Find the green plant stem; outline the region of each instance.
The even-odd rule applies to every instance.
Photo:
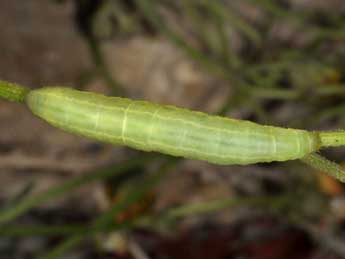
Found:
[[[316,93],[320,96],[322,97],[324,96],[341,95],[345,96],[345,86],[341,84],[324,84],[323,83],[322,88],[317,89]]]
[[[241,61],[236,54],[231,49],[230,44],[227,33],[227,24],[224,23],[224,21],[215,17],[216,25],[216,31],[218,32],[218,36],[221,48],[220,55],[222,61],[223,59],[224,67],[225,67],[230,71],[235,71],[233,70],[242,66]]]
[[[120,83],[115,80],[109,71],[105,61],[103,57],[100,45],[97,39],[91,38],[93,37],[88,37],[87,40],[89,47],[92,59],[96,67],[98,72],[103,78],[106,83],[110,86],[112,90],[112,94],[118,96],[122,96],[124,91]]]
[[[156,224],[156,221],[163,221],[180,218],[188,216],[209,213],[236,206],[268,206],[271,208],[278,209],[284,206],[288,201],[292,199],[291,195],[284,195],[280,196],[246,197],[238,197],[212,201],[201,202],[196,204],[186,205],[170,209],[162,215],[139,218],[136,222],[140,225],[141,222],[152,221]],[[44,236],[85,234],[91,231],[90,225],[67,224],[59,225],[34,225],[17,224],[13,225],[3,226],[0,229],[0,236],[11,236],[15,237],[30,236]],[[103,229],[105,231],[116,230],[127,225],[111,225]],[[105,217],[104,213],[99,219],[103,218],[102,222]],[[114,210],[110,214],[113,218],[114,214]]]
[[[0,80],[0,97],[7,100],[20,103],[23,103],[25,99],[25,97],[30,90],[30,89],[24,87],[17,84],[12,83],[5,81]]]
[[[229,27],[224,16],[218,11],[226,9],[224,5],[220,3],[209,4],[209,1],[200,1],[190,0],[193,4],[188,8],[192,10],[189,13],[196,12],[198,6],[204,7],[213,18],[212,21],[215,26],[215,30],[217,33],[217,46],[211,42],[214,42],[214,35],[210,34],[208,35],[204,33],[203,35],[203,39],[205,42],[209,42],[210,49],[216,54],[216,59],[220,60],[220,64],[231,73],[233,73],[233,70],[241,65],[241,62],[237,55],[231,49],[227,31]],[[198,31],[205,30],[206,22],[208,21],[204,19],[204,14],[199,14],[198,18],[200,19]]]
[[[73,236],[65,240],[62,244],[58,246],[54,249],[48,253],[42,256],[38,257],[40,259],[47,259],[60,258],[62,254],[79,244],[85,237],[82,235],[75,235],[77,236]]]
[[[129,192],[126,198],[115,204],[106,212],[97,218],[90,226],[91,230],[86,233],[82,233],[72,236],[68,238],[58,246],[47,254],[39,258],[42,259],[49,259],[56,258],[60,256],[72,248],[80,243],[86,238],[90,237],[92,235],[101,231],[110,231],[114,225],[113,221],[117,214],[124,210],[129,206],[137,201],[154,186],[158,183],[161,178],[167,173],[172,166],[174,166],[179,159],[169,158],[160,168],[159,170],[138,186],[133,186],[133,190]]]
[[[253,87],[250,93],[250,95],[251,95],[256,98],[269,99],[289,100],[294,100],[301,96],[301,94],[298,90],[282,89],[263,87]]]
[[[100,227],[105,226],[110,222],[111,222],[115,215],[124,210],[131,204],[138,200],[154,186],[160,181],[160,180],[179,159],[169,158],[167,162],[164,163],[158,171],[138,186],[133,186],[133,189],[122,202],[120,202],[113,207],[105,214],[99,218],[97,220],[94,224],[96,228]]]
[[[60,224],[54,225],[36,224],[15,224],[5,225],[0,227],[0,236],[14,237],[37,236],[46,236],[69,235],[81,235],[92,234],[100,232],[107,232],[121,229],[128,228],[130,224],[127,221],[122,224],[113,224],[103,228],[97,228],[91,224]],[[99,217],[103,217],[107,212]]]
[[[340,117],[342,118],[345,111],[345,106],[341,104],[330,108],[325,109],[324,111],[320,112],[320,115],[310,119],[309,121],[310,124],[314,124],[328,120],[332,119],[336,117]]]
[[[0,236],[41,236],[62,235],[71,234],[84,233],[88,231],[88,227],[84,225],[73,224],[59,225],[46,225],[42,224],[38,225],[13,224],[12,225],[0,226]]]
[[[345,144],[345,131],[341,130],[337,131],[323,132],[319,132],[320,142],[321,140],[321,147],[331,147],[344,146]]]
[[[63,195],[81,186],[94,181],[111,177],[115,175],[119,175],[126,172],[130,169],[137,166],[147,162],[152,157],[148,156],[143,156],[143,157],[130,160],[121,165],[118,165],[117,168],[109,167],[103,170],[76,177],[58,186],[52,188],[46,191],[33,196],[29,196],[21,201],[16,205],[6,209],[0,211],[0,224],[2,224],[15,219],[32,208],[40,204],[49,200]]]
[[[78,232],[68,237],[62,242],[46,254],[39,256],[39,259],[44,259],[63,258],[62,255],[76,246],[80,244],[87,239],[90,239],[94,235],[98,233],[105,233],[116,230],[127,229],[131,226],[131,222],[126,222],[119,224],[109,224],[113,222],[109,222],[105,228],[105,226],[95,227],[95,224],[91,224],[90,226],[84,228],[82,232]],[[103,214],[93,222],[97,223],[99,218],[103,218],[106,215],[112,215],[111,220],[117,215],[111,214],[114,213],[110,210]],[[114,205],[114,207],[116,206],[118,205]]]
[[[195,204],[182,206],[177,208],[170,209],[162,219],[169,218],[167,219],[174,218],[179,218],[191,215],[201,214],[215,211],[236,206],[256,206],[254,205],[263,206],[269,206],[273,208],[279,208],[283,206],[292,197],[285,195],[283,196],[279,196],[275,197],[271,196],[263,197],[242,197],[226,199],[206,202]]]
[[[214,38],[210,32],[208,26],[209,28],[209,26],[208,22],[206,25],[207,20],[205,20],[204,16],[198,9],[199,6],[195,2],[194,0],[188,0],[184,1],[180,1],[183,9],[186,14],[190,19],[192,24],[195,29],[200,40],[206,47],[208,51],[209,49],[212,53],[216,52],[216,48],[214,42]]]
[[[307,18],[305,13],[294,11],[289,10],[285,8],[283,8],[277,4],[277,1],[267,0],[259,0],[261,1],[254,0],[250,0],[248,1],[260,7],[278,17],[283,18],[281,17],[287,18],[299,24],[299,25],[303,24],[306,18]]]
[[[225,4],[221,4],[221,2],[205,0],[201,0],[203,1],[199,1],[201,5],[203,5],[213,12],[213,14],[218,16],[218,20],[219,19],[229,22],[232,25],[237,29],[243,33],[251,40],[257,45],[261,42],[261,37],[260,35],[255,28],[250,25],[250,24],[240,17],[233,11],[228,9]]]
[[[339,180],[340,181],[345,183],[345,170],[339,165],[315,153],[312,153],[300,160],[313,168],[317,170],[321,171]]]
[[[150,22],[156,30],[157,30],[168,39],[187,53],[191,57],[199,62],[207,68],[223,78],[230,80],[232,79],[232,75],[222,66],[207,56],[201,51],[191,46],[186,40],[181,37],[167,26],[166,26],[157,12],[154,3],[153,5],[154,0],[136,0],[138,6],[143,14]]]

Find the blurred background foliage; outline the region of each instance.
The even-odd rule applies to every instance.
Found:
[[[43,168],[44,174],[62,172],[67,175],[61,183],[48,184],[44,190],[34,191],[43,183],[39,181],[39,174],[19,182],[17,190],[2,196],[0,252],[3,258],[123,258],[345,258],[344,239],[345,201],[343,185],[317,172],[310,174],[308,168],[297,162],[262,164],[245,167],[232,166],[224,167],[119,149],[91,142],[82,143],[80,147],[70,147],[77,138],[38,133],[50,140],[34,147],[57,158],[56,163]],[[65,32],[58,30],[53,18],[39,21],[47,24],[48,28],[38,26],[35,32],[26,32],[33,37],[44,34],[50,45],[60,44],[67,53],[59,62],[47,62],[38,58],[40,66],[50,66],[50,70],[58,70],[57,66],[75,67],[78,63],[87,64],[77,71],[70,69],[71,76],[64,77],[42,69],[31,71],[21,64],[22,59],[9,68],[8,62],[0,66],[3,79],[22,81],[30,85],[70,83],[81,89],[101,91],[108,94],[138,98],[169,104],[173,104],[267,124],[315,130],[345,129],[344,111],[345,89],[345,1],[302,0],[183,0],[179,1],[157,0],[52,0],[42,6],[51,9],[67,8],[71,27],[84,50],[58,38]],[[12,59],[19,50],[5,44],[12,34],[10,28],[4,32],[0,45],[5,57]],[[30,161],[15,169],[17,177],[39,169],[30,156]],[[18,142],[8,142],[12,135],[1,134],[10,137],[1,139],[1,154],[8,154]],[[23,7],[17,9],[8,1],[2,1],[4,10],[21,11],[23,30],[28,15]],[[339,162],[344,161],[345,150],[325,150],[327,156]],[[56,203],[62,197],[70,197],[75,189],[86,188],[74,202]],[[40,3],[34,7],[33,17],[45,11]],[[83,206],[81,201],[96,200],[96,205]],[[42,55],[41,46],[31,58]],[[11,116],[0,116],[2,124]],[[26,155],[16,158],[22,165]],[[26,153],[35,148],[18,148]],[[3,170],[7,160],[1,160],[0,165]],[[23,51],[24,55],[32,51],[29,47]],[[131,64],[121,56],[130,56]],[[88,61],[84,61],[77,55],[88,57]],[[33,146],[33,135],[27,137]],[[139,64],[147,64],[148,68],[141,68]],[[62,146],[51,148],[61,141]]]

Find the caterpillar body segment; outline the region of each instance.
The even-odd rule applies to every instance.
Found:
[[[269,126],[263,126],[249,121],[237,120],[184,109],[171,106],[165,106],[148,102],[116,97],[108,97],[98,94],[59,87],[46,87],[29,92],[26,97],[26,102],[33,113],[55,126],[70,132],[109,143],[128,146],[139,150],[160,152],[166,154],[207,161],[211,163],[227,165],[234,164],[248,164],[260,162],[282,161],[302,158],[319,149],[320,141],[318,133],[303,130],[291,129]]]

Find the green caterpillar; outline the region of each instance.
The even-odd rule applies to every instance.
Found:
[[[25,97],[26,102],[33,113],[55,126],[67,131],[108,143],[128,146],[137,149],[147,151],[155,151],[171,155],[207,161],[211,163],[227,165],[234,164],[239,164],[243,165],[261,162],[282,161],[302,158],[320,149],[320,138],[317,132],[268,126],[263,126],[252,122],[227,118],[170,106],[164,106],[143,101],[139,101],[116,97],[108,97],[98,94],[74,90],[69,88],[57,87],[47,87],[31,91]]]

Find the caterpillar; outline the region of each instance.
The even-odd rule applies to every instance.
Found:
[[[33,113],[54,126],[73,133],[108,143],[127,146],[144,151],[155,151],[170,155],[206,161],[216,164],[228,165],[235,164],[242,165],[262,162],[283,161],[302,158],[320,149],[320,138],[317,132],[311,132],[303,130],[260,125],[253,122],[222,117],[176,107],[161,105],[149,102],[117,97],[109,97],[99,94],[60,87],[45,87],[31,91],[26,95],[25,100],[29,108]]]

